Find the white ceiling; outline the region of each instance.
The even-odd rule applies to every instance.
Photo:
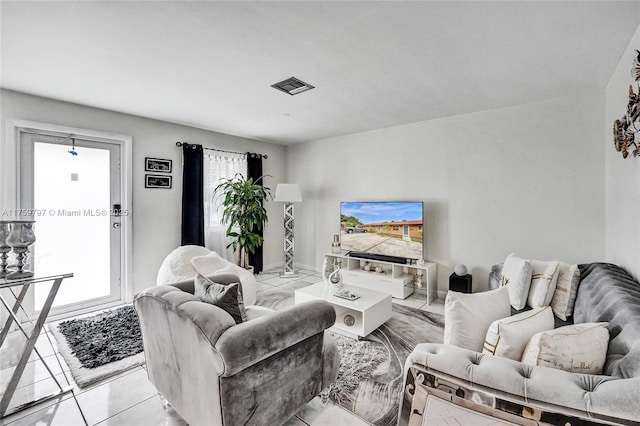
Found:
[[[328,2],[312,1],[290,2],[13,2],[1,1],[1,65],[0,84],[2,88],[283,144],[301,142],[556,97],[604,88],[640,21],[640,2],[551,1],[529,2]],[[314,85],[316,89],[291,97],[268,86],[292,75]]]

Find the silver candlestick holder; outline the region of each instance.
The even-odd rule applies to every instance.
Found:
[[[7,221],[0,221],[0,278],[5,277],[8,273],[8,254],[11,250],[11,246],[8,245],[6,241],[10,233],[11,229],[11,222]]]
[[[34,272],[24,269],[28,249],[36,240],[33,228],[34,220],[18,220],[11,222],[11,230],[5,242],[11,247],[17,258],[16,270],[7,274],[5,278],[8,280],[12,280],[32,277]]]

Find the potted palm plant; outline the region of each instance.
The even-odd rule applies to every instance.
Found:
[[[243,175],[238,173],[232,178],[223,178],[215,189],[216,196],[224,196],[222,203],[223,211],[221,222],[227,226],[226,235],[232,239],[227,247],[232,247],[236,255],[236,263],[240,266],[249,269],[248,254],[254,254],[256,250],[263,242],[263,238],[257,231],[261,230],[268,221],[267,211],[264,206],[264,200],[272,198],[270,188],[262,186],[259,182],[267,175],[257,178],[254,182],[253,178],[245,179]]]

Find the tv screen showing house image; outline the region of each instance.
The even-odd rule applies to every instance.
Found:
[[[369,253],[401,257],[409,259],[423,259],[424,230],[423,225],[423,202],[341,202],[340,212],[341,222],[341,247],[343,251]]]

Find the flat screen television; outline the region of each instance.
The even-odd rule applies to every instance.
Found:
[[[347,254],[358,257],[367,257],[380,260],[399,261],[404,263],[423,258],[424,235],[423,218],[423,202],[341,202],[340,209],[341,247]]]

